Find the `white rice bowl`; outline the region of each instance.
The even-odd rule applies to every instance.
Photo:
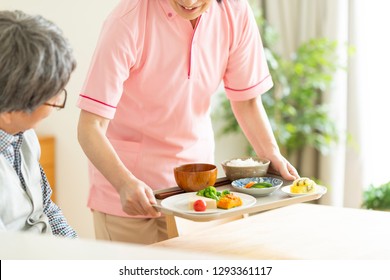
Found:
[[[256,161],[252,158],[249,158],[244,160],[240,159],[233,159],[225,164],[229,166],[242,167],[259,166],[263,164],[262,162]]]

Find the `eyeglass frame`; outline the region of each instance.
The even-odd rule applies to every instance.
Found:
[[[66,104],[67,98],[67,90],[65,88],[58,94],[62,94],[60,93],[64,92],[64,100],[62,105],[53,104],[45,102],[45,103],[42,104],[53,107],[57,109],[57,110],[64,109]]]

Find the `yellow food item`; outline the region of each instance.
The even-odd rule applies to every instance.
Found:
[[[295,180],[290,188],[291,193],[307,193],[312,192],[316,189],[315,188],[316,185],[314,181],[308,178],[303,177]]]
[[[220,208],[224,209],[228,209],[242,205],[242,201],[240,197],[234,194],[231,193],[221,197],[217,203],[217,207]]]

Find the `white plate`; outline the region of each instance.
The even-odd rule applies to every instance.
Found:
[[[305,195],[318,194],[316,193],[324,194],[327,192],[327,188],[325,187],[316,185],[313,191],[306,193],[293,193],[290,191],[290,187],[293,185],[289,185],[281,188],[281,192],[282,191],[292,197]]]
[[[239,193],[234,192],[234,194],[240,197],[243,203],[241,206],[228,209],[206,209],[206,211],[200,212],[195,211],[190,209],[188,209],[188,205],[189,201],[192,197],[199,197],[199,200],[203,198],[200,196],[196,196],[196,192],[190,192],[176,195],[166,198],[161,201],[161,205],[165,208],[172,211],[187,213],[192,214],[205,214],[222,213],[228,211],[234,211],[249,207],[256,203],[256,198],[250,195]]]

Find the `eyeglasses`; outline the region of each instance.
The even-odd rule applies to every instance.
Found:
[[[63,109],[65,106],[67,98],[67,93],[66,89],[63,89],[58,95],[56,102],[56,103],[53,104],[49,103],[45,103],[43,104],[49,106],[54,107],[58,110]]]

